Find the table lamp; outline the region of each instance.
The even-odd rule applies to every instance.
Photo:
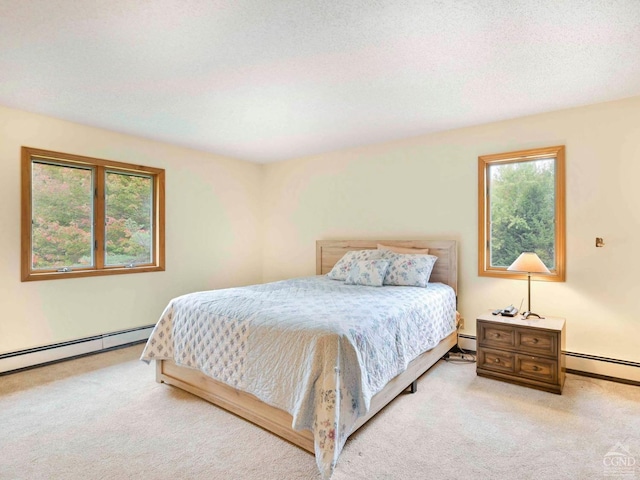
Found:
[[[511,271],[527,273],[528,279],[528,310],[522,314],[525,319],[531,316],[541,318],[545,318],[531,311],[530,289],[531,273],[551,273],[535,252],[523,252],[506,270]]]

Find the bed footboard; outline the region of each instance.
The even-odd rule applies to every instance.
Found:
[[[314,441],[312,433],[308,430],[298,431],[292,429],[293,418],[289,413],[266,404],[253,395],[240,391],[206,376],[197,370],[178,366],[170,360],[156,360],[156,381],[169,384],[196,395],[269,431],[313,454],[314,450]],[[406,370],[390,381],[387,386],[372,398],[368,414],[357,421],[354,427],[354,432],[364,424],[401,393],[409,387],[457,343],[457,332],[453,332],[430,351],[424,353],[412,361]]]

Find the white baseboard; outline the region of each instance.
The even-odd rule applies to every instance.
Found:
[[[567,370],[572,370],[578,374],[582,373],[597,376],[612,377],[619,380],[633,382],[637,383],[640,382],[640,364],[637,363],[591,355],[586,355],[573,352],[564,352],[565,356]],[[459,339],[459,345],[462,349],[476,351],[476,341],[475,337],[470,335],[460,334]]]
[[[153,326],[148,326],[135,329],[107,334],[92,337],[84,339],[25,350],[8,354],[0,355],[0,374],[58,361],[114,348],[120,346],[147,340],[153,330]]]
[[[475,337],[467,336],[468,335],[462,336],[465,334],[460,334],[458,338],[458,344],[461,349],[466,350],[476,351],[476,342]]]
[[[593,357],[585,358],[571,356],[573,352],[566,352],[566,367],[569,373],[584,373],[596,376],[612,377],[615,379],[625,380],[636,384],[640,384],[640,367],[634,365],[630,365],[617,363],[613,363],[608,359],[594,359]]]

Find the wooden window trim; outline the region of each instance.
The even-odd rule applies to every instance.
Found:
[[[489,189],[488,165],[503,164],[548,158],[555,158],[555,247],[556,265],[549,275],[535,275],[535,280],[561,282],[565,281],[566,263],[566,240],[565,207],[566,203],[565,194],[565,146],[555,146],[542,148],[479,156],[478,161],[478,276],[518,279],[527,279],[527,275],[507,271],[505,267],[490,267],[489,236],[490,228],[488,187]]]
[[[22,146],[21,154],[21,281],[33,281],[150,272],[165,271],[165,173],[163,169],[45,150]],[[98,193],[94,199],[94,249],[94,266],[87,268],[75,268],[68,272],[60,272],[56,270],[32,270],[32,161],[34,157],[39,159],[48,160],[55,164],[63,165],[91,167],[95,172],[95,187]],[[153,218],[154,226],[152,234],[153,254],[153,262],[132,267],[112,266],[104,266],[104,248],[95,248],[95,245],[104,245],[104,227],[98,228],[98,224],[104,226],[105,220],[104,175],[105,171],[139,174],[153,178]]]

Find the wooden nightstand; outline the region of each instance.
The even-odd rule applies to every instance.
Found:
[[[555,393],[561,394],[565,379],[565,360],[562,352],[565,348],[565,319],[549,317],[542,319],[531,318],[526,320],[520,316],[512,317],[493,316],[490,312],[477,317],[477,375],[514,383]]]

